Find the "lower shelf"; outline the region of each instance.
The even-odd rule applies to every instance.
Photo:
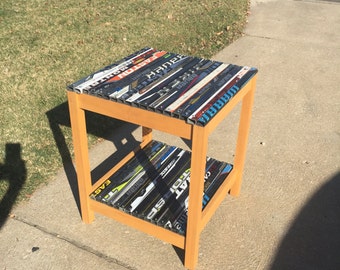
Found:
[[[101,182],[100,186],[91,193],[90,198],[97,202],[93,202],[94,208],[101,208],[108,212],[108,205],[115,213],[115,215],[123,214],[132,216],[180,235],[185,235],[187,218],[189,186],[190,184],[190,170],[191,152],[156,141],[152,141],[136,153],[128,162],[109,177]],[[202,196],[202,209],[204,210],[211,200],[216,192],[226,180],[233,167],[232,165],[212,158],[206,157],[206,170],[204,178],[204,193]]]

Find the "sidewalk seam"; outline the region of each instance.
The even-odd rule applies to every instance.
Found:
[[[135,270],[137,269],[127,264],[109,256],[86,245],[82,244],[67,237],[61,235],[57,233],[50,231],[47,229],[37,224],[35,224],[31,222],[17,216],[16,215],[13,219],[19,222],[23,223],[40,231],[48,235],[61,240],[70,244],[77,248],[92,254],[100,258],[105,260],[110,263],[113,263],[120,266],[125,268],[128,270]]]
[[[292,0],[295,2],[302,2],[309,3],[324,4],[335,5],[339,5],[340,3],[338,2],[337,2],[330,0],[326,1],[328,0],[321,1],[323,0]]]
[[[306,42],[302,40],[294,39],[287,39],[276,37],[272,37],[266,36],[256,35],[245,33],[244,32],[244,37],[267,40],[275,41],[288,44],[293,43],[302,44],[306,44]],[[337,49],[338,47],[336,42],[332,43],[330,42],[326,45],[321,44],[323,43],[317,42],[309,42],[309,44],[308,44],[310,47],[315,45],[316,46],[321,46],[324,48],[335,49],[333,48]]]
[[[257,38],[264,39],[275,40],[279,40],[271,37],[265,36],[255,35],[244,33],[245,36]]]

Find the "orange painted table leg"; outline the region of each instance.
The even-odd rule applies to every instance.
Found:
[[[89,195],[92,190],[92,184],[91,180],[89,159],[88,150],[88,143],[86,130],[85,111],[81,107],[78,100],[79,96],[77,93],[68,92],[68,99],[72,132],[75,160],[77,174],[77,178],[79,193],[80,207],[82,219],[85,223],[91,223],[94,219],[94,213],[89,204]]]
[[[151,142],[152,138],[152,130],[151,128],[143,127],[142,128],[142,133],[143,143],[144,141],[146,143]]]
[[[192,269],[196,266],[198,258],[200,233],[201,233],[202,200],[204,188],[204,179],[206,164],[206,159],[208,139],[207,130],[203,127],[195,126],[193,129],[192,142],[191,165],[190,185],[189,194],[189,200],[188,213],[185,248],[185,265],[188,269]]]
[[[234,160],[234,167],[237,173],[237,179],[230,191],[230,194],[234,196],[238,196],[240,192],[242,177],[244,166],[249,133],[252,112],[252,108],[254,97],[255,88],[256,80],[255,76],[250,83],[250,89],[244,97],[242,101],[242,105],[239,126],[235,155]]]

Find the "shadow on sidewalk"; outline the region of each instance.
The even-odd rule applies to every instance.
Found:
[[[102,138],[113,143],[117,151],[108,157],[99,165],[91,171],[92,183],[98,181],[100,177],[114,166],[129,153],[138,147],[140,143],[133,135],[133,133],[138,127],[138,126],[90,112],[86,112],[86,119],[87,133],[95,135],[97,137]],[[65,137],[62,130],[62,126],[71,128],[69,113],[68,103],[66,102],[54,108],[46,113],[52,133],[58,149],[69,184],[71,190],[78,208],[79,213],[81,213],[77,180],[76,170],[72,162],[72,157],[71,152],[68,146],[69,141]],[[181,249],[173,246],[174,249],[181,261],[184,263],[184,251]],[[191,142],[187,140],[183,141],[191,148]]]
[[[21,145],[18,143],[7,143],[5,150],[5,160],[4,164],[0,164],[0,182],[7,181],[7,187],[6,192],[0,200],[0,230],[7,219],[19,193],[25,182],[27,177],[26,165],[24,160],[22,160],[21,153]],[[5,186],[6,189],[6,184],[1,186],[1,188]]]
[[[121,160],[125,155],[133,150],[139,143],[132,135],[132,133],[137,127],[137,126],[104,116],[86,111],[86,117],[87,133],[95,136],[110,141],[114,144],[117,151],[108,157],[98,166],[91,171],[92,183],[94,183],[106,172]],[[68,145],[71,141],[66,140],[62,130],[62,125],[69,128],[71,127],[69,113],[68,103],[64,102],[46,113],[52,133],[58,149],[69,184],[71,190],[80,212],[80,205],[77,181],[76,170],[72,162],[72,156]]]
[[[275,270],[313,269],[324,269],[322,270],[340,269],[340,172],[333,177],[323,186],[313,196],[302,209],[283,239],[279,247],[270,269]]]

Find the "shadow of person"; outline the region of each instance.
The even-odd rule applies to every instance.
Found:
[[[314,269],[331,270],[336,269],[340,269],[340,172],[339,172],[317,191],[302,209],[284,237],[278,249],[270,269],[277,270]]]
[[[1,187],[5,187],[6,191],[0,202],[0,230],[7,219],[19,193],[24,184],[26,180],[27,174],[25,162],[21,157],[21,145],[18,143],[7,143],[5,150],[5,160],[4,164],[0,164],[0,182],[6,181],[7,184],[2,183]]]

